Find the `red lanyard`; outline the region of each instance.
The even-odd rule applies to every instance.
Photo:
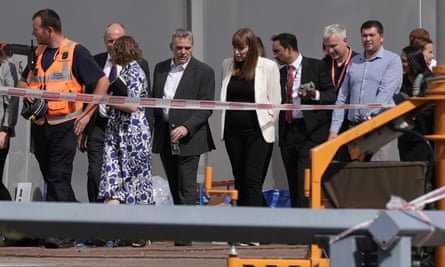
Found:
[[[348,65],[351,59],[352,55],[352,49],[350,48],[346,59],[343,65],[342,70],[339,77],[337,81],[335,79],[335,64],[333,59],[332,62],[332,70],[331,72],[332,82],[335,89],[338,89],[340,86],[346,71]]]

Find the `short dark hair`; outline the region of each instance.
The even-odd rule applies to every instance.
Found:
[[[365,22],[364,22],[361,27],[360,30],[361,31],[364,29],[374,28],[373,27],[377,28],[377,30],[379,34],[383,34],[384,33],[384,29],[382,24],[379,21],[375,20],[369,20]]]
[[[62,26],[61,21],[59,16],[54,10],[50,9],[46,8],[48,9],[43,9],[38,11],[34,14],[32,18],[33,20],[38,17],[42,18],[41,19],[41,26],[45,28],[51,27],[53,28],[55,32],[60,33],[62,32]]]
[[[297,39],[295,35],[290,33],[281,33],[271,37],[272,42],[279,41],[281,45],[283,48],[287,48],[291,47],[294,50],[298,52],[298,43]]]

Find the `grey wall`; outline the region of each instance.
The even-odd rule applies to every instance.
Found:
[[[51,8],[57,11],[62,20],[63,33],[68,37],[80,43],[89,49],[92,54],[104,51],[103,34],[107,25],[112,22],[120,22],[126,26],[127,34],[133,35],[139,43],[143,50],[144,56],[149,62],[151,69],[158,62],[170,56],[169,44],[173,31],[179,27],[187,27],[187,1],[181,0],[165,0],[161,1],[133,0],[120,1],[114,0],[99,1],[95,0],[60,1],[56,0],[40,0],[34,1],[19,0],[2,2],[2,10],[5,15],[0,17],[0,25],[11,25],[0,33],[0,42],[30,45],[32,37],[32,15],[38,10],[45,8]],[[6,167],[4,181],[13,195],[18,182],[33,182],[33,198],[36,200],[40,199],[44,190],[41,175],[34,157],[29,152],[29,124],[19,117],[17,129],[19,135],[12,140],[9,163]],[[87,201],[86,188],[86,178],[87,162],[86,155],[78,152],[74,163],[73,184],[77,198],[82,201]],[[154,173],[163,176],[162,168],[159,163],[159,159],[154,157]]]
[[[436,0],[376,0],[372,1],[358,0],[273,0],[146,0],[107,1],[89,0],[66,1],[50,0],[17,0],[3,2],[0,25],[11,25],[3,28],[0,38],[0,42],[24,44],[29,44],[32,37],[31,17],[34,12],[42,8],[49,7],[54,9],[61,15],[64,34],[87,47],[93,54],[103,51],[104,46],[102,38],[105,27],[111,22],[117,21],[126,25],[128,34],[133,35],[139,42],[152,69],[157,62],[170,56],[168,45],[171,33],[177,28],[193,25],[195,34],[195,54],[215,69],[217,80],[216,95],[219,99],[220,74],[221,70],[220,65],[223,59],[232,55],[231,38],[234,31],[241,27],[250,27],[262,38],[268,55],[272,55],[270,37],[278,32],[290,32],[297,35],[302,55],[317,58],[321,57],[321,33],[324,26],[334,23],[344,24],[347,28],[351,46],[357,51],[361,51],[359,27],[367,19],[379,19],[385,27],[385,47],[397,53],[407,44],[409,31],[419,25],[419,17],[421,17],[422,26],[429,29],[435,42]],[[19,181],[32,181],[36,192],[41,191],[41,176],[33,157],[25,153],[28,130],[26,122],[20,119],[19,128],[21,135],[13,140],[10,162],[10,166],[7,170],[6,183],[12,192]],[[217,150],[208,154],[208,164],[214,167],[215,180],[231,179],[231,172],[223,143],[219,141],[220,131],[220,114],[216,111],[210,120],[214,137],[217,142]],[[77,153],[73,183],[77,196],[81,201],[86,201],[86,155]],[[265,188],[286,188],[287,184],[277,146],[273,158]],[[158,157],[154,157],[154,174],[164,176]],[[419,16],[418,5],[422,2],[422,14]],[[30,166],[28,171],[20,171],[23,167]],[[192,16],[187,17],[190,9]]]
[[[321,46],[322,42],[322,30],[326,25],[337,23],[345,25],[349,38],[351,47],[357,51],[361,51],[362,47],[360,39],[360,27],[363,22],[369,19],[377,19],[383,23],[385,30],[385,36],[384,47],[398,53],[408,42],[408,36],[411,29],[418,27],[419,23],[418,0],[376,0],[372,1],[356,0],[313,0],[309,1],[279,0],[270,1],[266,0],[205,0],[204,4],[205,38],[204,53],[206,61],[215,68],[216,73],[220,73],[220,65],[223,59],[232,55],[231,36],[240,27],[250,27],[262,38],[268,57],[272,56],[270,39],[272,35],[282,32],[294,33],[298,39],[300,52],[305,56],[318,58],[322,56]],[[272,161],[265,184],[265,188],[287,188],[287,183],[278,146],[275,145]],[[223,179],[231,177],[228,159],[224,152],[224,145],[220,141],[217,145],[217,153],[210,153],[209,162],[215,169],[215,173]],[[435,36],[435,0],[423,0],[422,5],[422,26],[430,30],[433,40]],[[213,118],[213,129],[219,129],[219,112],[216,112]],[[219,96],[219,88],[217,88],[217,96]],[[214,136],[219,137],[219,132]]]

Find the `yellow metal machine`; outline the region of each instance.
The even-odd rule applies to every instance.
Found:
[[[427,139],[434,142],[435,146],[435,177],[436,187],[445,186],[445,124],[441,122],[445,121],[445,77],[444,78],[431,81],[428,85],[427,95],[424,97],[413,97],[367,121],[341,134],[337,138],[319,145],[311,150],[312,165],[310,170],[307,170],[306,177],[307,193],[310,198],[311,208],[318,209],[324,208],[322,197],[322,177],[340,147],[360,138],[380,130],[387,124],[396,120],[405,114],[415,109],[420,109],[434,104],[435,114],[435,127],[433,135],[426,136]],[[436,267],[445,266],[445,247],[438,247],[435,254],[436,260]],[[434,77],[445,76],[445,66],[439,66],[434,69]],[[352,150],[351,157],[355,158],[359,158],[364,151],[360,151],[360,146],[357,146]],[[310,258],[319,258],[321,254],[318,246],[312,245],[315,249],[311,251]],[[436,207],[440,210],[445,210],[445,201],[441,200]]]
[[[377,116],[341,134],[336,138],[320,145],[311,150],[311,155],[312,163],[311,168],[306,170],[305,193],[310,199],[310,206],[314,209],[323,209],[324,205],[322,197],[322,177],[337,152],[341,146],[349,144],[355,145],[351,152],[352,159],[361,159],[367,148],[366,139],[385,143],[391,139],[391,133],[386,132],[385,126],[392,122],[396,121],[408,113],[416,109],[420,109],[432,105],[435,107],[435,127],[433,135],[426,136],[427,139],[435,143],[435,178],[436,186],[440,187],[445,185],[445,123],[440,123],[445,121],[445,66],[439,66],[434,69],[434,77],[444,76],[443,79],[436,79],[429,82],[426,97],[412,97],[406,100],[394,107],[383,112]],[[228,258],[227,265],[229,267],[247,266],[258,267],[274,266],[281,267],[297,266],[306,267],[328,267],[330,264],[328,258],[324,258],[322,249],[317,244],[312,244],[306,259],[241,259],[235,255]],[[435,257],[436,267],[445,266],[445,247],[437,247]],[[445,200],[441,200],[436,207],[440,210],[445,210]],[[381,137],[376,139],[376,135]]]

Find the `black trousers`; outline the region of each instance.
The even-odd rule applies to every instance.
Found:
[[[3,183],[3,174],[5,163],[9,150],[9,140],[8,138],[8,143],[6,148],[0,150],[0,200],[12,200],[11,196],[7,188]]]
[[[170,189],[173,199],[175,205],[196,205],[199,199],[197,191],[197,175],[200,157],[200,155],[180,156],[182,155],[172,155],[170,143],[170,135],[164,139],[165,143],[160,153],[162,164],[168,180]],[[168,128],[168,123],[164,126]],[[171,133],[168,129],[166,133]]]
[[[31,133],[34,143],[35,152],[34,153],[37,160],[44,179],[47,185],[46,200],[51,201],[76,202],[76,198],[71,183],[74,157],[76,152],[77,138],[74,132],[74,120],[73,120],[56,125],[51,125],[45,124],[41,126],[32,123]]]
[[[103,200],[98,200],[97,198],[99,187],[100,178],[103,159],[103,155],[105,132],[105,125],[107,120],[98,116],[97,121],[87,138],[87,157],[88,155],[87,188],[88,198],[90,202],[103,202]],[[99,123],[103,120],[105,123]]]
[[[287,125],[285,136],[285,139],[280,148],[283,161],[288,181],[291,201],[291,207],[308,207],[309,205],[308,199],[304,195],[304,173],[306,168],[310,168],[311,163],[310,156],[310,149],[317,145],[310,137],[303,119],[297,119],[291,124]]]
[[[271,158],[273,149],[273,143],[266,143],[260,131],[242,131],[235,134],[225,135],[224,139],[226,148],[232,168],[235,183],[235,187],[238,191],[238,198],[237,205],[242,206],[265,206],[266,204],[262,191],[263,185]]]

